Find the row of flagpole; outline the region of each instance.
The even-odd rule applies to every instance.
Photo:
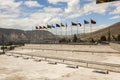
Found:
[[[67,33],[68,25],[66,24],[60,23],[62,24],[55,24],[55,27],[52,23],[52,25],[47,24],[47,26],[38,26],[34,27],[36,28],[36,30],[49,29],[55,28],[59,27],[66,27],[66,36],[69,34]],[[84,34],[85,34],[86,31],[85,26],[89,24],[90,24],[90,28],[91,36],[92,38],[92,24],[96,24],[96,21],[92,19],[91,18],[90,22],[86,20],[84,20],[84,26],[83,24],[84,30],[83,28],[84,32],[83,30]],[[77,35],[78,33],[79,25],[81,27],[82,26],[81,23],[71,22],[71,36],[73,31],[72,30],[72,26],[77,26]],[[61,29],[61,36],[62,34],[62,28]],[[57,28],[56,30],[56,36],[57,34]]]

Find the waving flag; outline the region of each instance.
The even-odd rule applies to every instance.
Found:
[[[61,23],[61,26],[64,27],[64,24]]]
[[[58,24],[56,24],[56,27],[60,27],[60,25]]]
[[[91,24],[96,24],[96,21],[95,21],[91,19]]]
[[[47,28],[52,28],[51,25],[47,25]]]
[[[84,20],[84,24],[88,24],[90,23],[86,20]]]
[[[81,23],[79,23],[77,24],[81,27],[82,26]]]
[[[54,24],[53,26],[52,24],[52,28],[55,28]]]
[[[39,26],[39,29],[42,29],[42,26]]]
[[[115,1],[120,1],[120,0],[96,0],[97,5],[98,3],[102,3]]]
[[[39,26],[34,27],[36,28],[36,30],[40,29],[37,27]]]
[[[43,29],[47,29],[47,27],[43,26]]]
[[[78,24],[74,22],[72,22],[72,26],[77,26]]]

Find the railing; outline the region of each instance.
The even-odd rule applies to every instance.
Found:
[[[45,56],[32,54],[22,53],[10,52],[8,52],[14,56],[14,54],[16,54],[22,56],[28,56],[32,58],[34,57],[38,57],[41,58],[46,61],[51,61],[64,64],[76,65],[82,67],[90,68],[97,69],[106,70],[114,72],[119,72],[120,74],[120,64],[105,63],[103,62],[90,61],[77,59],[67,58],[59,57]]]
[[[112,53],[116,54],[120,54],[120,52],[116,52],[104,51],[92,51],[80,50],[73,50],[61,49],[50,49],[38,48],[34,48],[34,50],[43,50],[44,52],[44,50],[57,51],[62,51],[75,52],[83,52],[96,53],[111,53],[112,55]],[[22,49],[29,49],[33,50],[33,48],[19,48]]]

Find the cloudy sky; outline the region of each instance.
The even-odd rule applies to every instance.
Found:
[[[95,25],[93,25],[93,30],[97,30],[99,29],[107,26],[120,21],[120,1],[110,2],[108,3],[96,4],[96,0],[0,0],[0,27],[3,28],[12,28],[17,29],[28,30],[35,29],[35,26],[39,25],[44,26],[42,25],[53,24],[58,23],[58,24],[62,22],[64,24],[68,23],[68,26],[71,26],[71,22],[78,22],[82,24],[82,26],[84,22],[82,21],[86,20],[90,21],[90,19],[92,19],[96,21],[98,23]],[[79,28],[79,33],[82,33],[83,31],[83,26]],[[86,25],[86,31],[90,32],[89,31],[89,25]],[[74,34],[76,31],[76,27],[74,27],[73,30]],[[65,28],[62,28],[62,32],[65,33]],[[51,31],[55,34],[55,30],[53,29],[49,31]],[[69,28],[68,31],[70,30]]]

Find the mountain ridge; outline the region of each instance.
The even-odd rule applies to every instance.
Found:
[[[106,40],[109,36],[110,34],[110,38],[112,41],[113,39],[114,41],[113,36],[116,37],[119,35],[120,35],[120,22],[118,22],[116,23],[111,25],[105,28],[98,30],[94,32],[80,35],[80,39],[85,40],[89,40],[92,34],[92,38],[95,40],[100,40],[101,37],[104,36],[106,37]]]
[[[29,31],[31,30],[26,31],[17,29],[10,29],[0,28],[0,43],[2,43],[2,35],[4,35],[4,38],[5,42],[23,42],[23,41],[27,43],[38,43],[51,40],[51,41],[55,39],[55,35],[48,31],[44,30],[33,30]]]

